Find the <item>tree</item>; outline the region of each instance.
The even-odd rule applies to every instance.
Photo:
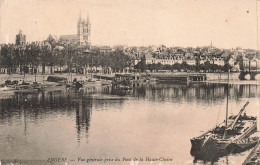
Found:
[[[172,70],[176,70],[180,71],[181,69],[181,64],[177,63],[176,63],[172,65]]]
[[[74,57],[78,56],[77,55],[77,50],[75,46],[71,45],[67,45],[66,48],[66,61],[68,68],[69,73],[71,73],[73,61],[74,61]],[[81,61],[84,62],[84,60]]]
[[[218,65],[214,64],[211,64],[211,68],[213,71],[214,72],[218,70],[219,69]]]
[[[243,61],[243,56],[242,55],[238,55],[236,59],[236,63],[240,64],[239,65],[239,69],[241,70],[244,70]]]
[[[133,67],[139,71],[144,72],[146,68],[147,67],[152,73],[151,64],[146,65],[144,60],[140,59],[142,60],[140,61]]]
[[[39,46],[39,45],[32,44],[29,50],[30,51],[28,60],[32,67],[32,73],[31,71],[32,75],[34,73],[34,69],[38,67],[40,63],[41,59],[42,50],[41,49]]]
[[[168,65],[163,65],[162,68],[164,70],[171,70],[171,65],[167,64]]]
[[[61,69],[66,63],[66,52],[64,48],[64,47],[59,48],[61,49],[57,49],[55,50],[56,54],[55,52],[56,57],[56,61],[58,62],[54,63],[60,67],[60,73],[62,73],[62,69]]]
[[[120,71],[131,64],[131,58],[129,56],[125,55],[123,51],[119,49],[116,49],[114,52],[110,52],[108,57],[111,59],[110,63],[110,67],[116,72]]]
[[[230,71],[232,68],[232,66],[227,63],[223,66],[223,70],[226,72]]]
[[[185,70],[189,69],[189,66],[185,61],[183,62],[182,63],[180,66],[181,69]]]
[[[155,69],[156,71],[161,70],[162,70],[163,66],[161,63],[157,63],[156,65],[155,63]]]
[[[11,69],[13,65],[12,54],[12,48],[13,50],[12,46],[6,45],[4,45],[1,49],[1,55],[2,57],[1,66],[6,67],[8,70],[7,71],[9,75],[11,73]]]

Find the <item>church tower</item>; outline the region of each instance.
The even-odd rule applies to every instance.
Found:
[[[79,19],[77,25],[77,36],[78,44],[81,45],[83,44],[83,28],[81,16],[81,12],[80,11]]]
[[[26,42],[26,35],[23,34],[22,30],[20,30],[18,35],[16,35],[16,45],[24,45]]]
[[[87,20],[83,19],[82,21],[81,14],[80,12],[80,14],[77,26],[77,31],[78,31],[77,33],[78,45],[90,45],[90,38],[91,24],[89,19],[89,15],[87,16]]]

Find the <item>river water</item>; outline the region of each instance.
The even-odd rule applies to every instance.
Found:
[[[47,91],[31,94],[19,94],[1,97],[0,102],[0,159],[45,160],[52,158],[67,158],[67,164],[129,164],[134,165],[151,164],[155,165],[174,164],[178,165],[185,164],[201,164],[208,163],[200,160],[195,161],[194,157],[190,155],[191,144],[190,139],[213,127],[225,119],[227,84],[201,83],[179,84],[137,84],[132,91],[114,91],[111,86],[96,87],[77,91],[73,90]],[[230,84],[229,89],[229,114],[236,114],[246,102],[250,102],[246,109],[247,115],[259,115],[260,86],[252,84]],[[215,164],[242,164],[250,150],[242,153],[225,156],[215,160]],[[154,161],[148,161],[156,158],[160,160]],[[85,161],[91,158],[90,162]]]

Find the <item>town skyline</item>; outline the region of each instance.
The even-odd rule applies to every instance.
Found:
[[[238,47],[254,49],[259,49],[257,42],[257,22],[256,1],[249,1],[245,7],[242,0],[237,2],[233,1],[223,1],[219,2],[215,1],[207,2],[199,1],[171,2],[166,0],[161,2],[155,0],[150,3],[146,0],[140,1],[128,1],[115,5],[117,1],[102,2],[86,1],[43,1],[37,1],[23,0],[21,1],[1,1],[0,30],[0,43],[15,43],[15,37],[21,29],[26,34],[28,42],[46,40],[49,34],[59,36],[64,35],[77,34],[77,23],[80,12],[85,19],[89,13],[92,26],[91,42],[95,45],[119,45],[138,46],[159,45],[189,47],[206,46],[213,42],[214,46],[221,48],[234,48]],[[209,8],[214,6],[216,8]],[[25,12],[23,8],[27,9]]]

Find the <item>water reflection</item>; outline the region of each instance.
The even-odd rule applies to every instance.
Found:
[[[78,137],[78,141],[80,141],[80,135],[82,131],[82,129],[85,129],[86,137],[87,139],[88,137],[88,132],[90,125],[91,114],[92,108],[92,101],[88,99],[84,99],[84,97],[82,97],[82,99],[77,100],[79,101],[74,101],[74,103],[76,111],[76,124]]]
[[[65,113],[76,112],[78,119],[77,125],[82,125],[83,121],[90,118],[88,117],[91,113],[91,108],[93,105],[93,99],[87,96],[97,93],[127,96],[132,96],[137,99],[147,99],[151,101],[162,101],[181,102],[185,99],[185,102],[206,102],[206,103],[222,101],[226,96],[227,90],[226,84],[221,84],[204,83],[200,84],[139,84],[135,86],[134,90],[115,90],[109,86],[101,88],[94,88],[78,91],[68,90],[70,91],[60,91],[42,92],[35,94],[17,94],[11,97],[0,99],[0,122],[3,123],[13,118],[21,119],[24,111],[26,111],[25,117],[29,117],[34,120],[43,119],[58,112]],[[258,85],[236,85],[229,85],[229,97],[234,100],[239,100],[239,98],[251,98],[260,97],[260,89]],[[112,102],[111,100],[101,101],[96,101],[95,106],[103,107]],[[85,125],[89,125],[89,122]]]
[[[227,90],[227,86],[228,85],[224,84],[200,83],[202,84],[151,84],[147,85],[143,84],[134,90],[133,95],[137,98],[145,98],[154,101],[165,101],[169,100],[174,101],[180,101],[184,99],[188,101],[202,101],[211,102],[211,101],[215,102],[221,100],[226,97]],[[242,97],[248,98],[253,97],[260,97],[259,85],[241,85],[235,84],[233,85],[229,85],[229,96],[233,99],[237,100]]]
[[[17,141],[23,134],[29,142],[19,146],[20,142],[15,145],[21,148],[26,146],[34,152],[38,152],[47,157],[50,151],[48,144],[57,146],[53,150],[59,154],[63,154],[64,146],[70,144],[70,150],[67,155],[83,153],[89,154],[93,151],[87,147],[97,148],[96,152],[102,151],[102,153],[123,153],[118,156],[124,156],[128,153],[137,152],[137,151],[155,156],[167,140],[168,147],[163,156],[169,156],[173,153],[177,154],[181,153],[179,162],[173,164],[183,164],[186,160],[192,158],[189,154],[190,146],[190,137],[198,135],[201,128],[195,128],[193,133],[186,120],[195,125],[199,119],[204,119],[211,115],[213,117],[204,121],[203,130],[214,125],[207,126],[207,122],[211,120],[215,120],[217,107],[224,102],[227,92],[227,88],[226,84],[199,83],[189,84],[136,84],[134,90],[116,90],[110,86],[95,88],[88,88],[77,91],[73,90],[49,91],[41,92],[33,94],[16,94],[10,97],[0,99],[0,127],[3,131],[0,134],[0,147],[5,148],[8,143],[6,139],[10,136]],[[231,102],[240,103],[242,98],[260,98],[259,85],[236,85],[234,84],[229,86],[229,95]],[[50,139],[39,146],[44,149],[40,152],[32,147],[37,142],[42,142],[37,135],[39,130],[42,131],[51,131],[46,137]],[[18,155],[24,150],[13,148],[7,153],[0,151],[0,155],[4,156],[11,155]],[[160,139],[157,146],[152,146],[159,150],[147,150],[147,146],[154,143],[152,140],[142,140],[143,135],[147,139]],[[118,132],[129,128],[121,128],[120,125],[128,124],[133,135]],[[125,146],[125,141],[129,140],[128,136],[135,137],[141,137],[134,141],[134,144]],[[107,140],[117,138],[122,140],[104,142],[99,141],[105,136]],[[123,97],[117,99],[108,97],[109,96],[118,96]],[[169,139],[176,139],[176,142],[169,142]],[[200,109],[206,109],[212,107],[207,112]],[[214,158],[213,162],[219,161],[219,158]],[[194,163],[199,162],[196,157]],[[161,136],[155,131],[160,130],[160,135]],[[164,129],[168,131],[161,133]],[[157,108],[161,111],[157,113]],[[194,105],[200,105],[195,108]],[[113,118],[116,122],[111,121]],[[184,154],[180,151],[184,150]]]

